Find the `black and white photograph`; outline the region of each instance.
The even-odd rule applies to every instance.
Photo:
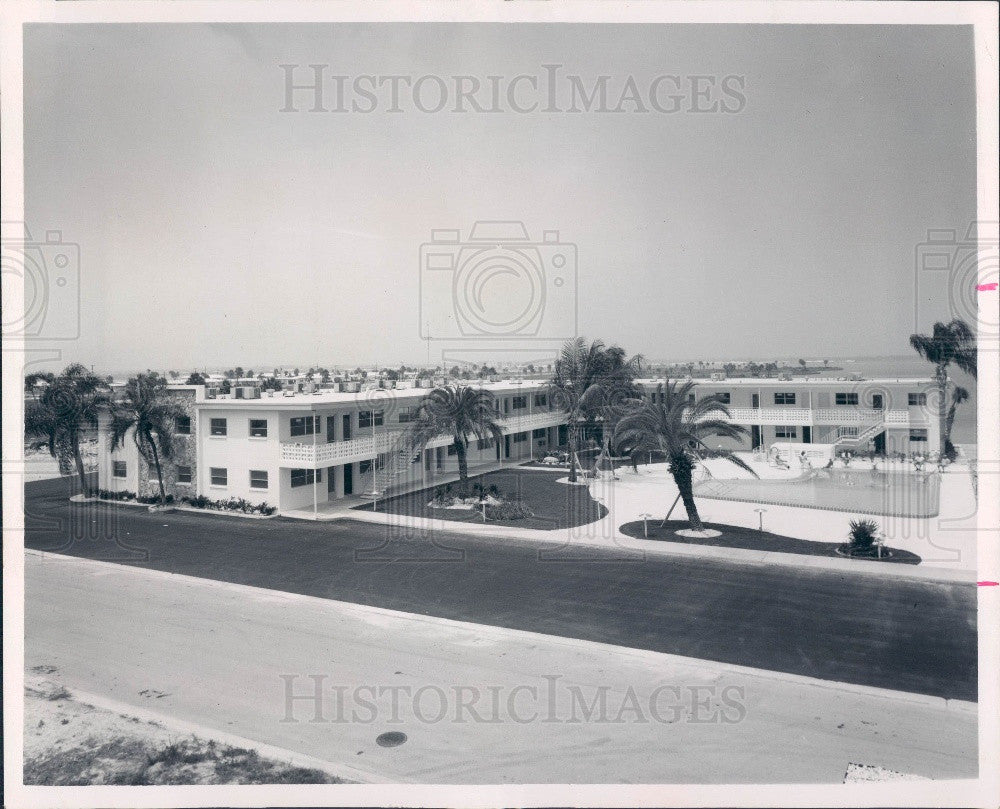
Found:
[[[0,8],[3,314],[4,804],[11,807],[256,806],[999,806],[1000,578],[1000,271],[997,200],[997,8],[993,3],[801,2],[256,2],[38,0]]]

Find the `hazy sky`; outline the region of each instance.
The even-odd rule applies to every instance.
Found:
[[[578,248],[578,332],[607,339],[656,359],[904,354],[914,325],[914,295],[922,295],[920,328],[951,313],[946,293],[915,272],[914,252],[929,227],[964,230],[975,217],[975,131],[971,28],[908,26],[387,25],[86,25],[29,27],[25,41],[26,219],[34,235],[55,228],[81,248],[81,338],[62,347],[63,357],[110,370],[202,366],[422,361],[419,248],[436,228],[468,229],[478,219],[522,220],[535,240],[550,229]],[[590,84],[606,74],[613,107],[629,75],[643,94],[658,75],[743,76],[745,105],[736,113],[594,112],[422,113],[404,87],[401,113],[390,113],[384,87],[375,112],[311,113],[312,95],[296,93],[299,112],[286,112],[284,64],[299,64],[296,79],[306,82],[310,64],[329,65],[326,75],[458,75],[544,78],[547,63]],[[333,80],[325,84],[327,107],[335,106]],[[709,103],[725,100],[716,86]]]

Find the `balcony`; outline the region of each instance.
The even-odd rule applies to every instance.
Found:
[[[376,428],[374,435],[363,436],[343,441],[327,442],[281,442],[280,447],[280,464],[287,467],[313,469],[371,459],[378,455],[393,451],[405,430],[398,428]],[[498,420],[505,434],[517,433],[565,423],[565,415],[559,411],[545,411],[529,414],[510,416]],[[450,444],[453,440],[451,436],[442,434],[427,443],[426,448],[433,448]]]
[[[818,408],[814,409],[789,407],[749,408],[729,408],[731,420],[736,423],[750,425],[828,426],[851,425],[862,425],[883,422],[888,426],[908,427],[912,421],[908,410],[884,410],[852,407],[846,406],[833,408]]]

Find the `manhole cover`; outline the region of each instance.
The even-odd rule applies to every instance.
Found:
[[[375,738],[378,745],[384,747],[393,747],[401,745],[407,741],[407,737],[405,733],[393,731],[384,733]]]

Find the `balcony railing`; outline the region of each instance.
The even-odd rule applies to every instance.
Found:
[[[852,407],[846,406],[835,408],[806,408],[784,407],[754,408],[730,408],[731,420],[737,423],[752,425],[788,425],[807,426],[864,425],[883,422],[887,425],[905,427],[912,422],[909,412],[905,410],[884,410]]]
[[[281,465],[299,468],[314,468],[347,463],[368,459],[391,451],[405,428],[376,428],[374,435],[361,436],[348,440],[329,442],[281,442]],[[530,414],[508,416],[498,420],[505,434],[509,434],[558,425],[565,422],[565,415],[559,411],[544,411]],[[430,440],[425,447],[433,448],[450,444],[452,440],[451,436],[443,434]]]

